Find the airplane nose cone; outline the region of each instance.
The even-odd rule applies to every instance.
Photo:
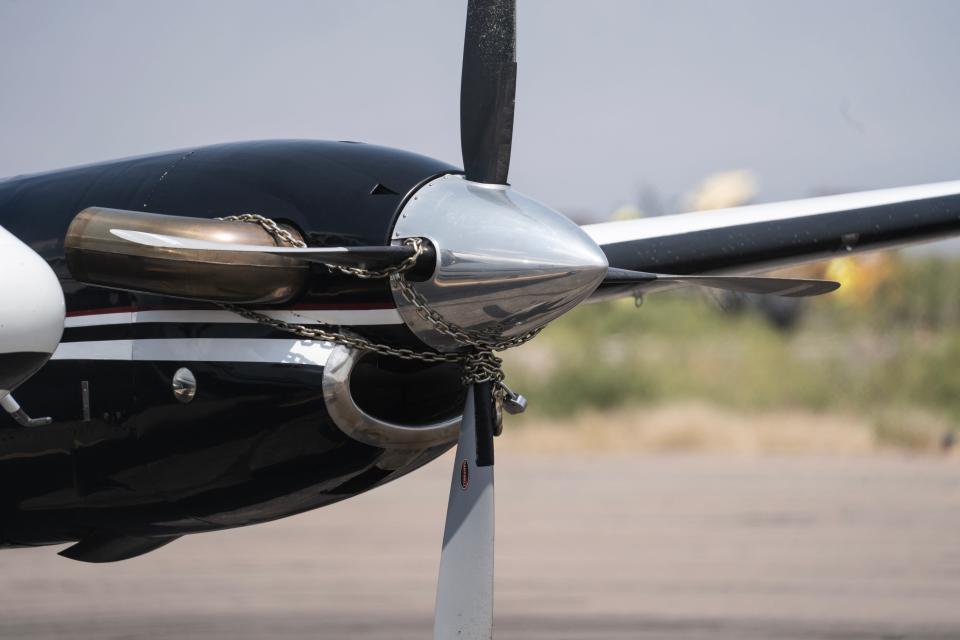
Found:
[[[550,322],[582,302],[602,282],[608,267],[605,255],[590,237],[563,215],[504,186],[472,183],[457,175],[446,175],[423,186],[403,207],[392,236],[397,241],[409,237],[427,237],[437,250],[437,266],[430,280],[412,283],[413,290],[442,318],[473,335],[494,343],[525,334]],[[464,346],[429,323],[394,283],[392,291],[403,320],[419,338],[432,347],[447,351]]]
[[[41,257],[0,226],[0,399],[44,365],[60,342],[63,330],[65,306],[62,289],[56,276]]]

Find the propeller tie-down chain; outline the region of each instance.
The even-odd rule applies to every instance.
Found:
[[[280,244],[303,249],[309,247],[304,241],[296,237],[288,230],[280,226],[276,221],[258,214],[247,213],[243,214],[217,218],[218,220],[236,222],[245,222],[259,225]],[[422,254],[422,244],[414,246],[415,253],[396,265],[392,265],[380,270],[372,270],[335,264],[323,263],[327,268],[364,279],[374,279],[388,277],[396,273],[402,273],[414,267]]]
[[[497,409],[503,406],[511,413],[521,413],[526,407],[525,399],[511,390],[504,383],[502,360],[496,353],[528,342],[540,332],[541,327],[518,336],[498,341],[475,336],[445,319],[428,304],[406,279],[403,274],[413,268],[425,250],[422,238],[414,237],[403,240],[404,244],[415,251],[400,263],[378,270],[323,263],[329,269],[364,279],[377,279],[390,278],[404,297],[415,309],[418,315],[432,325],[434,329],[466,347],[466,351],[449,353],[408,349],[375,342],[354,334],[350,334],[326,324],[320,327],[291,323],[276,319],[262,313],[231,304],[223,304],[222,307],[254,322],[307,339],[330,342],[386,356],[431,363],[459,363],[463,368],[461,380],[465,387],[477,383],[491,383]],[[308,245],[275,221],[259,214],[248,213],[218,218],[224,221],[244,222],[259,225],[280,244],[305,249]]]

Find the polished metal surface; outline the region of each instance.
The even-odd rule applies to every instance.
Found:
[[[174,397],[180,402],[186,404],[191,402],[195,397],[197,390],[197,384],[196,377],[190,369],[184,367],[178,369],[175,373],[172,379],[172,389]]]
[[[471,384],[467,390],[460,433],[450,481],[437,588],[433,640],[487,640],[492,638],[494,581],[494,525],[495,515],[494,464],[479,464],[477,417],[474,401],[477,388]]]
[[[503,399],[503,408],[512,415],[522,414],[526,411],[528,404],[527,399],[522,395],[515,392],[504,384],[504,388],[506,391],[506,395]]]
[[[176,236],[187,239],[213,241],[226,244],[253,245],[276,247],[273,237],[259,226],[242,222],[223,221],[92,207],[80,212],[69,227],[65,241],[65,254],[71,274],[80,282],[115,288],[193,299],[232,303],[279,303],[288,301],[303,289],[309,274],[309,266],[300,260],[261,253],[242,253],[228,250],[216,251],[187,248],[150,246],[124,239],[124,232],[138,232]]]
[[[350,384],[353,367],[366,352],[340,345],[330,353],[323,372],[322,387],[327,410],[336,425],[348,436],[358,441],[372,446],[386,448],[424,448],[457,441],[461,423],[460,416],[441,422],[421,425],[404,425],[385,421],[370,415],[357,405],[351,393]]]
[[[575,307],[599,285],[608,270],[605,256],[593,240],[562,214],[515,192],[507,186],[472,183],[457,175],[445,175],[423,186],[405,205],[392,233],[396,244],[406,237],[426,237],[433,243],[437,253],[437,267],[430,279],[412,285],[434,311],[453,324],[482,339],[495,341],[518,336],[544,325]],[[432,324],[422,318],[394,283],[392,291],[402,318],[415,334],[427,344],[441,350],[454,350],[460,346],[456,340],[437,331]]]
[[[24,427],[44,426],[53,423],[52,417],[33,418],[23,410],[11,393],[4,391],[0,399],[0,407],[4,410],[20,425]]]

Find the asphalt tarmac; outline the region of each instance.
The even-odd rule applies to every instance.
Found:
[[[636,456],[550,457],[499,453],[496,631],[497,639],[649,639],[684,640],[960,638],[960,466],[955,459],[858,458],[845,459]],[[81,639],[183,638],[192,640],[328,638],[400,640],[430,638],[434,589],[451,458],[447,457],[405,478],[356,499],[269,525],[183,539],[142,558],[112,565],[87,565],[59,558],[54,547],[0,552],[0,638]]]

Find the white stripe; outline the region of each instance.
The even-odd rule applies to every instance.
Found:
[[[145,311],[97,314],[68,317],[65,326],[69,328],[121,324],[131,324],[151,322],[170,323],[214,323],[219,324],[250,323],[254,322],[226,310],[148,310]],[[386,325],[403,324],[397,309],[367,309],[365,310],[258,310],[269,317],[288,322],[303,324],[325,324],[355,326]]]
[[[750,224],[855,210],[864,208],[960,194],[960,181],[947,182],[789,201],[642,219],[586,225],[581,228],[599,245],[636,240],[678,235],[686,233]]]
[[[53,355],[52,360],[91,360],[241,362],[323,365],[334,347],[332,343],[301,340],[271,339],[222,339],[193,338],[189,339],[152,339],[96,341],[61,343]]]
[[[120,313],[99,314],[69,317],[65,319],[65,328],[105,325],[118,324],[129,324],[133,322],[133,313],[126,312]]]
[[[102,360],[132,360],[133,340],[114,340],[110,341],[70,342],[60,344],[52,355],[50,360],[74,360],[79,359]]]

